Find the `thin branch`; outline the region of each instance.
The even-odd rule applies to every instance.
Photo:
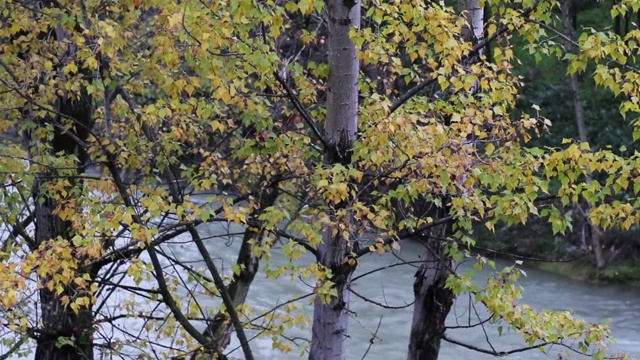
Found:
[[[353,283],[357,280],[369,275],[373,274],[373,273],[386,270],[393,267],[409,265],[414,264],[421,264],[425,262],[425,260],[415,260],[413,261],[407,261],[405,262],[392,264],[374,269],[366,272],[357,276],[353,277],[350,282]]]
[[[30,214],[29,216],[20,222],[18,222],[12,226],[12,230],[5,240],[4,244],[2,246],[2,250],[6,252],[10,240],[15,240],[17,236],[22,237],[30,248],[35,248],[36,244],[32,237],[28,235],[25,229],[34,221],[34,215]],[[11,226],[8,223],[7,226]]]
[[[84,124],[72,117],[47,106],[42,105],[33,99],[29,94],[25,93],[18,88],[19,84],[17,77],[14,73],[4,61],[0,58],[0,66],[6,71],[16,84],[16,86],[13,86],[3,79],[0,79],[0,82],[16,93],[30,104],[44,111],[72,121],[74,124],[79,126],[86,130],[96,138],[98,137],[90,131],[91,130]],[[77,137],[74,133],[69,131],[61,124],[57,121],[51,119],[51,124],[58,128],[68,136],[73,139],[76,144],[85,149],[89,147],[86,142]]]
[[[289,304],[302,300],[311,296],[316,295],[313,293],[309,293],[304,295],[294,298],[282,303],[275,306],[273,308],[250,320],[250,324],[274,312],[278,309]]]
[[[225,50],[216,53],[216,52],[211,51],[208,47],[204,49],[208,53],[213,56],[220,56],[224,57],[229,56],[235,56],[240,57],[244,56],[244,53],[232,52]],[[184,12],[186,12],[186,4],[183,12],[182,21],[181,25],[186,34],[193,40],[194,40],[202,50],[203,47],[202,42],[191,33],[188,29],[185,23],[185,19]]]
[[[437,81],[437,76],[426,80],[415,86],[402,95],[392,103],[389,112],[390,114],[394,112],[421,91],[427,87],[433,84]],[[469,59],[477,56],[480,51],[490,43],[496,39],[509,31],[508,27],[505,25],[501,25],[493,35],[475,44],[472,49],[459,61],[463,63]],[[527,18],[530,13],[534,10],[537,4],[521,13],[522,17]]]
[[[154,246],[147,246],[146,249],[151,261],[160,293],[162,294],[163,301],[171,311],[177,321],[185,330],[190,335],[197,341],[208,349],[216,353],[219,359],[226,359],[226,357],[210,338],[207,337],[195,328],[180,309],[168,288],[164,277],[164,273],[159,259]],[[104,149],[107,157],[107,169],[111,172],[115,186],[121,197],[125,205],[130,208],[135,208],[134,204],[130,197],[126,186],[118,175],[118,170],[114,155],[106,149]],[[132,217],[134,223],[145,226],[138,214],[134,214]],[[195,232],[197,236],[194,225],[187,225],[187,230],[191,233]]]
[[[456,221],[456,216],[450,215],[422,225],[416,228],[400,232],[394,236],[387,236],[383,238],[383,246],[387,246],[391,245],[396,241],[417,236],[425,231],[437,226],[444,225]],[[355,253],[355,257],[358,258],[375,251],[375,248],[365,247],[359,250]],[[558,195],[544,195],[533,200],[534,203],[556,199]],[[475,216],[479,214],[479,211],[474,211],[470,216]],[[491,210],[496,207],[490,207],[485,210]],[[451,241],[447,239],[438,239],[436,240]]]
[[[193,326],[187,317],[181,311],[167,287],[161,265],[155,250],[152,246],[147,248],[155,273],[156,280],[164,302],[169,308],[176,319],[185,330],[195,339],[201,344],[207,348],[214,351],[220,359],[227,359],[221,351],[211,340],[211,339],[205,336]]]
[[[445,329],[466,329],[473,328],[478,326],[482,326],[487,323],[491,321],[493,319],[490,317],[487,318],[477,323],[471,324],[469,318],[469,325],[459,325],[445,326]],[[469,305],[470,307],[471,305],[471,300]],[[456,321],[457,323],[457,318]]]
[[[519,348],[507,351],[498,351],[486,349],[473,345],[466,343],[450,338],[444,334],[442,334],[441,339],[453,344],[481,353],[487,354],[498,357],[502,357],[513,354],[527,351],[540,348],[551,344],[552,343],[544,342],[539,344],[526,347]]]
[[[0,360],[6,360],[13,356],[14,353],[19,350],[24,343],[31,337],[27,335],[23,335],[16,343],[14,343],[12,347],[5,353],[1,355],[0,356]]]
[[[368,302],[378,306],[382,308],[396,310],[400,309],[404,309],[413,305],[415,303],[414,302],[401,306],[392,306],[380,303],[356,292],[352,287],[349,287],[349,291],[355,295],[359,298],[366,302]]]
[[[361,359],[362,360],[364,360],[369,352],[371,348],[375,342],[375,340],[377,337],[378,332],[380,328],[383,317],[384,316],[380,316],[378,324],[375,331],[374,332],[373,336],[371,337],[369,341],[369,345],[366,350]]]
[[[285,231],[276,228],[265,230],[275,235],[291,240],[295,243],[301,246],[309,252],[314,255],[315,259],[320,259],[320,255],[316,248],[312,246],[309,242],[301,238],[292,235]],[[251,226],[251,220],[247,223]]]
[[[281,76],[276,70],[274,73],[274,75],[277,80],[285,90],[288,97],[298,112],[299,112],[318,140],[320,140],[324,148],[326,149],[330,148],[327,141],[325,137],[318,128],[315,121],[302,104],[289,85]]]
[[[531,18],[525,18],[525,21],[536,24],[549,31],[553,33],[557,36],[562,38],[565,41],[576,47],[578,49],[580,49],[580,44],[560,31],[547,24]],[[621,62],[609,57],[601,58],[607,61],[618,65],[626,69],[636,73],[640,73],[640,68],[635,67],[630,65],[626,63],[621,63]]]
[[[240,341],[244,355],[247,360],[254,360],[254,358],[245,332],[227,288],[219,271],[213,262],[209,253],[196,227],[193,222],[188,222],[186,226],[187,231],[191,236],[198,250],[203,257],[206,267],[213,277],[214,284],[220,292],[224,304]],[[163,294],[163,299],[167,294],[169,298],[166,306],[172,307],[172,311],[177,310],[176,317],[181,316],[180,324],[189,327],[184,329],[203,345],[212,350],[222,359],[224,355],[211,339],[195,329],[175,305],[168,302],[175,302],[168,292]],[[170,192],[174,202],[178,203],[182,202],[182,197],[176,188],[175,183],[170,179],[174,176],[165,169],[164,176],[168,184]],[[147,247],[150,256],[154,267],[158,276],[158,285],[161,286],[160,282],[164,283],[164,278],[161,270],[159,261],[154,247]],[[122,86],[118,85],[119,92],[131,110],[140,121],[142,116],[136,111],[138,107]],[[152,131],[145,123],[141,121],[143,132],[149,141],[153,141],[154,137]],[[114,174],[117,173],[114,161],[109,162],[110,169]],[[121,182],[119,178],[114,180],[121,193],[124,188],[117,184]],[[197,337],[192,334],[192,330],[198,332]],[[129,197],[126,192],[120,196],[124,196]]]
[[[410,230],[401,232],[396,236],[388,236],[383,239],[383,246],[388,246],[392,244],[399,239],[404,239],[409,238],[434,227],[442,225],[447,224],[456,220],[454,216],[448,216],[442,218],[423,225],[419,227],[414,230]],[[364,247],[355,252],[355,258],[358,258],[375,251],[375,247],[373,250],[371,247]]]

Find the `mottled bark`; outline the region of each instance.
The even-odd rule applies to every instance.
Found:
[[[597,269],[603,269],[606,265],[603,255],[600,236],[601,230],[592,224],[588,218],[589,208],[588,204],[576,205],[581,207],[584,214],[584,225],[587,231],[583,231],[583,241],[588,243],[587,247],[591,248],[593,253]],[[569,89],[572,99],[579,142],[588,143],[588,137],[584,117],[584,113],[579,94],[579,81],[577,72],[569,75]],[[569,53],[576,53],[578,50],[572,41],[575,37],[575,21],[576,15],[575,0],[563,0],[561,5],[564,30],[565,34],[570,41],[565,41],[565,50]],[[587,168],[588,174],[585,181],[592,182],[592,176]]]
[[[466,42],[476,43],[483,38],[484,30],[484,9],[481,5],[479,0],[458,0],[458,6],[459,12],[465,16],[468,24],[463,29],[463,36]]]
[[[352,0],[327,0],[327,12],[329,32],[328,49],[329,74],[327,100],[327,116],[325,122],[325,130],[328,146],[325,152],[325,161],[328,165],[341,164],[348,165],[351,160],[351,147],[356,138],[357,131],[359,62],[357,58],[357,50],[349,35],[351,28],[359,28],[361,13],[361,2]],[[347,241],[340,232],[330,227],[323,233],[323,242],[319,245],[318,250],[321,264],[332,270],[334,286],[338,294],[326,304],[318,296],[315,301],[311,345],[309,359],[316,360],[333,360],[346,359],[346,349],[349,297],[348,287],[353,269],[343,261],[348,251]],[[331,211],[329,215],[336,222],[335,211]],[[333,204],[335,208],[340,208],[341,204]]]
[[[330,148],[326,150],[326,162],[330,164],[341,163],[346,164],[350,163],[349,151],[356,138],[357,128],[359,62],[357,58],[357,50],[349,35],[350,28],[359,28],[361,3],[351,0],[332,0],[327,2],[328,26],[329,30],[328,47],[328,54],[329,72],[327,100],[327,115],[325,123],[325,131]]]

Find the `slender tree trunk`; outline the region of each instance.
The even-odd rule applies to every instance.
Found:
[[[454,295],[450,290],[445,288],[446,280],[451,273],[453,262],[443,251],[446,245],[439,239],[446,238],[451,235],[451,226],[447,225],[433,230],[438,232],[438,236],[430,239],[430,234],[425,234],[427,250],[423,257],[425,261],[416,273],[416,279],[414,283],[414,293],[415,301],[407,360],[437,360],[439,355],[441,339],[446,329],[445,320],[454,302]],[[463,30],[463,37],[465,41],[476,43],[482,40],[484,32],[483,26],[485,9],[481,6],[479,0],[459,0],[458,5],[459,12],[467,17],[467,25]],[[467,66],[479,60],[483,53],[479,51],[478,58],[470,59]],[[448,212],[446,207],[440,211],[439,218],[447,216]],[[470,89],[472,93],[477,91],[477,85]],[[447,203],[447,199],[443,199],[443,203]]]
[[[356,138],[357,128],[359,62],[356,48],[349,36],[349,31],[353,28],[359,28],[361,13],[361,2],[352,0],[327,0],[327,17],[329,30],[328,49],[329,75],[327,101],[327,114],[325,125],[328,147],[325,154],[325,162],[329,165],[341,163],[347,166],[351,160],[351,147]],[[348,251],[348,242],[337,229],[329,228],[323,233],[323,241],[318,248],[321,264],[332,270],[334,286],[338,295],[326,303],[318,296],[315,301],[312,336],[309,360],[335,360],[346,359],[346,350],[349,298],[348,288],[351,275],[354,269],[343,261]],[[336,214],[342,205],[337,204],[329,214],[333,221],[337,221]]]
[[[577,73],[570,74],[569,83],[569,90],[571,94],[574,110],[575,118],[579,141],[584,143],[588,142],[588,138],[584,118],[584,113],[579,94],[579,81]],[[597,269],[603,269],[606,264],[603,256],[600,238],[601,230],[590,222],[588,218],[589,208],[588,204],[578,205],[582,207],[582,212],[585,214],[584,225],[588,230],[583,233],[588,234],[590,246],[593,252]],[[562,9],[564,32],[567,37],[572,40],[576,38],[574,30],[576,25],[574,22],[575,16],[575,0],[563,0],[561,5]],[[576,53],[577,49],[571,41],[565,41],[565,50],[570,53]],[[585,181],[591,182],[592,178],[589,172]]]
[[[263,231],[246,230],[243,237],[243,241],[237,259],[236,264],[242,267],[238,275],[235,275],[228,289],[229,294],[235,307],[244,304],[247,298],[250,287],[258,271],[259,267],[260,258],[253,253],[252,248],[253,241],[260,242],[263,236]],[[229,344],[234,328],[229,316],[226,312],[219,312],[215,317],[213,321],[209,326],[205,334],[213,338],[218,348],[225,349]],[[257,211],[262,211],[266,208],[273,205],[278,195],[278,190],[274,187],[265,189],[260,200],[260,207]]]

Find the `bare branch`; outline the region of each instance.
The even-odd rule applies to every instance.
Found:
[[[369,352],[372,346],[375,342],[375,340],[377,337],[378,332],[380,328],[383,317],[381,316],[380,316],[378,324],[375,331],[374,332],[373,336],[371,337],[369,341],[369,345],[366,350],[361,359],[362,360],[364,360]]]
[[[325,149],[329,149],[328,142],[325,137],[321,132],[316,125],[316,121],[311,116],[295,94],[285,79],[275,70],[274,76],[285,90],[288,97],[298,112],[299,112],[318,140],[320,140]]]
[[[536,345],[525,347],[515,349],[507,351],[498,351],[486,349],[460,341],[453,339],[449,337],[442,333],[441,339],[453,344],[472,350],[477,352],[491,355],[499,357],[503,357],[512,354],[522,352],[540,348],[551,344],[552,343],[544,342]]]
[[[403,309],[411,306],[415,303],[413,302],[412,302],[408,304],[400,306],[392,306],[380,303],[356,292],[352,287],[349,287],[349,291],[364,301],[367,302],[371,303],[382,308],[395,310],[399,309]]]

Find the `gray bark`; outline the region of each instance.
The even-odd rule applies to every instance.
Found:
[[[597,269],[603,269],[606,265],[603,255],[600,236],[601,230],[592,224],[588,218],[589,208],[589,204],[577,205],[582,207],[582,213],[584,213],[584,225],[587,231],[583,231],[583,234],[588,234],[588,238],[589,245],[586,247],[591,247],[595,260]],[[574,110],[575,118],[579,141],[584,143],[589,142],[584,119],[584,113],[579,94],[579,84],[578,73],[570,74],[569,83],[569,90],[571,94]],[[568,39],[575,40],[575,19],[576,17],[575,0],[563,0],[561,4],[564,32]],[[574,44],[570,41],[565,41],[565,50],[569,53],[576,53],[578,50]],[[590,171],[585,179],[588,183],[592,181]],[[585,243],[588,240],[582,239]]]
[[[357,132],[359,62],[355,45],[349,37],[349,32],[352,27],[359,28],[361,12],[361,3],[350,0],[329,0],[327,4],[329,36],[328,43],[328,54],[329,72],[327,100],[327,115],[325,123],[325,131],[330,147],[327,151],[326,163],[331,164],[339,163],[348,164],[351,145],[355,141]]]
[[[352,0],[327,0],[327,12],[329,32],[328,49],[329,72],[327,102],[327,117],[325,121],[325,130],[328,146],[325,152],[325,162],[329,165],[341,163],[347,166],[350,162],[350,154],[352,145],[356,138],[357,128],[359,62],[356,48],[349,36],[349,30],[360,27],[361,2]],[[323,235],[323,241],[318,248],[321,264],[333,271],[333,282],[338,295],[325,304],[319,297],[315,299],[311,346],[309,360],[334,360],[345,359],[347,334],[349,298],[348,288],[351,275],[354,269],[343,262],[347,251],[347,239],[343,238],[339,231],[334,236],[332,228],[328,228]],[[330,214],[335,222],[335,217]]]

